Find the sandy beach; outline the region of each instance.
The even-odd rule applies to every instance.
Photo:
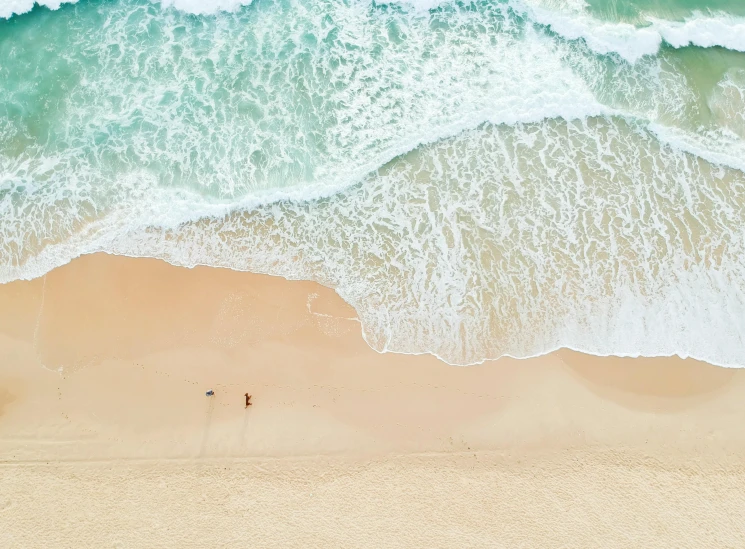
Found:
[[[603,547],[745,547],[745,372],[677,358],[598,358],[566,350],[530,360],[505,359],[465,368],[448,366],[433,357],[378,354],[365,344],[354,310],[329,289],[316,284],[210,268],[180,269],[157,260],[97,255],[81,257],[39,279],[0,285],[0,547],[487,547],[494,548]],[[252,394],[253,407],[244,408],[245,392]]]

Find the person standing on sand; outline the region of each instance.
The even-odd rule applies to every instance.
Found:
[[[247,393],[245,393],[245,406],[246,408],[252,404],[250,401],[251,397],[252,396]]]

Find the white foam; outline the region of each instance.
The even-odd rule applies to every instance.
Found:
[[[600,54],[617,53],[627,61],[635,62],[645,55],[655,54],[659,49],[662,39],[659,33],[653,29],[647,28],[640,29],[628,23],[612,23],[600,21],[587,15],[582,11],[574,9],[565,11],[561,10],[548,9],[542,4],[522,2],[518,0],[511,4],[519,11],[525,12],[531,20],[544,26],[549,27],[552,31],[569,40],[583,39],[592,50]]]
[[[658,123],[650,123],[647,128],[661,141],[679,150],[695,155],[712,163],[730,167],[745,172],[745,141],[738,135],[733,132],[723,128],[711,129],[707,131],[701,131],[694,133],[671,126]]]
[[[632,64],[646,55],[656,55],[663,41],[677,48],[693,45],[706,48],[718,46],[737,51],[745,51],[745,19],[723,13],[711,15],[696,13],[684,21],[670,21],[650,17],[646,19],[648,25],[638,26],[623,22],[602,21],[587,14],[585,10],[587,6],[585,0],[511,0],[508,4],[520,13],[524,13],[538,24],[549,27],[552,31],[569,40],[583,39],[592,50],[602,55],[616,53]],[[396,3],[411,6],[418,11],[427,11],[451,0],[387,0],[381,3]]]
[[[745,69],[730,69],[711,93],[708,101],[710,110],[717,124],[737,134],[741,139],[745,140]]]
[[[650,19],[653,27],[667,43],[677,48],[693,45],[701,47],[711,47],[718,46],[737,51],[745,51],[745,19],[725,15],[709,16],[698,14],[684,22],[674,22],[656,19]]]
[[[420,13],[426,12],[437,7],[451,2],[453,0],[379,0],[375,3],[382,5],[396,4],[405,6],[410,8],[414,11]]]
[[[189,13],[200,15],[214,14],[222,11],[227,12],[235,11],[242,7],[250,4],[252,0],[150,0],[156,2],[160,2],[164,8],[171,7]],[[0,0],[0,18],[8,18],[31,11],[36,4],[56,11],[63,3],[77,3],[78,0]]]
[[[567,9],[557,9],[547,8],[545,2],[536,2],[532,0],[516,0],[510,3],[519,12],[524,13],[535,22],[547,27],[559,35],[570,40],[583,39],[592,50],[602,55],[615,53],[633,64],[646,55],[656,55],[663,41],[677,48],[693,45],[706,48],[718,46],[737,51],[745,51],[745,19],[721,13],[709,15],[698,13],[682,22],[669,21],[653,18],[647,18],[648,26],[637,26],[623,22],[608,22],[597,19],[574,7]]]
[[[78,0],[0,0],[0,18],[9,18],[16,15],[22,14],[32,10],[36,4],[54,10],[58,9],[64,3],[76,3]]]
[[[663,41],[677,48],[693,45],[701,47],[718,46],[737,51],[745,51],[745,19],[723,14],[707,15],[698,12],[683,22],[670,21],[654,18],[647,18],[649,25],[641,27],[622,22],[611,23],[599,20],[586,14],[584,0],[553,2],[549,0],[511,0],[510,5],[518,11],[526,14],[535,22],[545,26],[568,40],[583,39],[592,50],[600,54],[616,53],[629,62],[635,62],[644,56],[656,54]],[[203,15],[235,11],[250,4],[253,0],[151,0],[160,3],[166,8],[171,7],[188,13]],[[76,3],[78,0],[0,0],[0,18],[7,18],[30,11],[36,4],[55,10],[65,3]],[[379,4],[396,3],[412,7],[416,11],[425,12],[452,0],[382,0]]]
[[[214,14],[220,12],[232,12],[250,4],[253,0],[159,0],[163,7],[172,7],[181,11],[193,14],[200,15]]]

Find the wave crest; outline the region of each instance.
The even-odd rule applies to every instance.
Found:
[[[533,21],[549,28],[557,34],[568,40],[583,39],[590,48],[597,53],[603,55],[614,53],[633,64],[645,56],[657,54],[663,41],[676,48],[692,45],[705,48],[717,46],[736,51],[745,51],[745,19],[725,14],[706,15],[698,12],[684,21],[671,21],[648,17],[646,26],[637,26],[629,23],[601,21],[588,15],[582,11],[563,11],[553,10],[517,0],[510,4],[518,11],[524,13]]]
[[[171,7],[189,13],[199,15],[208,15],[220,12],[231,12],[250,4],[253,0],[150,0],[160,2],[163,7]],[[29,12],[37,5],[53,10],[59,9],[62,4],[75,4],[79,0],[0,0],[0,18],[9,18],[15,15],[20,15]]]

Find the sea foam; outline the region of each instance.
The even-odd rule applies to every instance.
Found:
[[[32,10],[35,5],[43,6],[53,10],[59,9],[60,6],[65,3],[75,3],[79,0],[0,0],[0,18],[9,18],[13,16],[22,14]]]
[[[163,7],[171,7],[189,13],[200,15],[214,14],[222,11],[230,12],[250,4],[252,0],[150,0],[155,2],[159,1]],[[0,18],[7,18],[29,12],[37,5],[56,10],[63,4],[67,3],[74,4],[79,0],[0,0]]]
[[[633,64],[646,55],[656,55],[663,41],[676,48],[692,45],[705,48],[718,46],[737,51],[745,51],[745,19],[722,13],[710,15],[697,13],[684,21],[669,21],[656,18],[647,18],[647,24],[643,26],[633,25],[629,23],[602,21],[591,16],[580,10],[561,11],[546,8],[541,4],[535,4],[525,0],[516,0],[510,3],[518,11],[524,13],[534,21],[549,28],[560,36],[570,40],[583,39],[592,50],[603,55],[615,53]]]
[[[171,7],[189,13],[199,15],[214,14],[220,12],[232,12],[250,4],[253,0],[211,0],[207,1],[203,0],[159,0],[163,7]]]
[[[706,48],[718,46],[737,51],[745,51],[745,19],[723,13],[717,14],[694,13],[692,17],[682,21],[671,21],[650,17],[646,18],[647,24],[640,26],[622,22],[601,21],[587,14],[584,1],[564,2],[558,4],[541,0],[508,0],[508,4],[517,11],[525,14],[538,24],[545,26],[568,40],[583,39],[593,51],[602,54],[615,53],[632,63],[647,55],[655,55],[663,41],[677,48],[693,45]],[[190,14],[205,15],[235,11],[250,4],[253,0],[150,0],[159,3],[165,8],[171,7]],[[65,3],[75,3],[79,0],[0,0],[0,18],[7,18],[30,11],[36,4],[55,10]],[[401,4],[419,12],[426,12],[453,0],[383,0],[377,4]]]

